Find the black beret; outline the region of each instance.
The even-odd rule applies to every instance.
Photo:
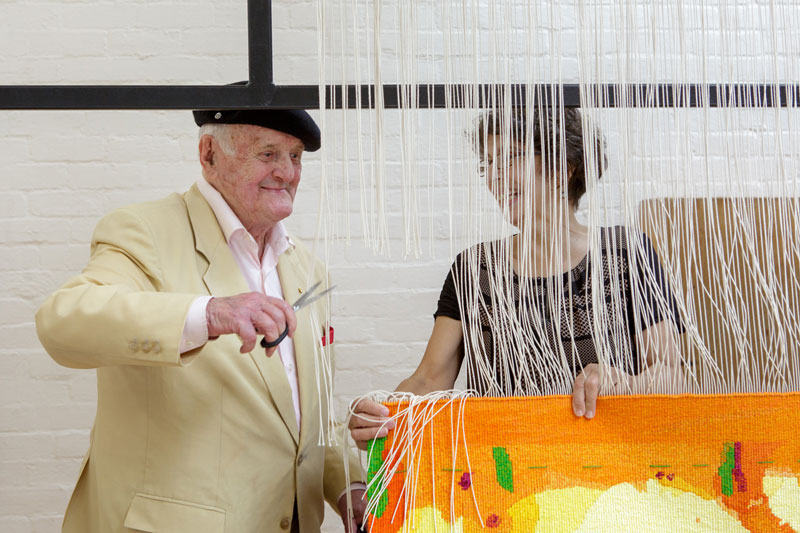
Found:
[[[242,110],[197,110],[193,111],[195,121],[198,127],[208,123],[223,124],[247,124],[259,126],[283,132],[302,140],[305,150],[312,152],[318,150],[321,145],[321,136],[319,128],[310,115],[304,110],[252,109],[244,109]]]

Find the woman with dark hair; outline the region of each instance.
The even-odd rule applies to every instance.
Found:
[[[489,112],[479,119],[472,136],[480,161],[479,171],[508,221],[520,231],[508,239],[481,243],[459,254],[450,270],[440,295],[432,333],[419,368],[396,389],[420,395],[452,388],[464,361],[467,365],[467,386],[482,395],[494,396],[551,394],[555,391],[572,392],[572,407],[576,417],[594,418],[601,381],[608,391],[643,390],[652,377],[643,370],[663,364],[675,376],[680,365],[675,334],[682,330],[675,302],[656,254],[646,235],[632,234],[623,227],[601,228],[593,257],[589,229],[576,218],[578,204],[586,189],[587,174],[599,178],[605,169],[604,142],[598,131],[588,136],[592,144],[584,143],[585,131],[591,132],[576,109],[546,109],[531,113],[517,107],[505,117]],[[394,423],[384,418],[389,410],[374,401],[362,400],[355,407],[349,430],[362,450],[369,439],[384,436]],[[606,356],[601,366],[598,355],[602,351]]]

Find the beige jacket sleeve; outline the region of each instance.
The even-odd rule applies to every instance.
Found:
[[[187,363],[193,354],[180,356],[179,347],[182,330],[191,303],[200,295],[159,292],[163,285],[160,256],[156,249],[150,225],[137,213],[123,209],[109,214],[98,224],[92,240],[90,261],[83,271],[46,299],[36,314],[36,328],[41,343],[57,363],[72,368],[92,368],[115,365],[178,365]]]

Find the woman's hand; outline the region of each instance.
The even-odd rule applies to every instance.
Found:
[[[389,413],[389,409],[383,405],[368,399],[362,399],[355,406],[348,426],[352,437],[359,449],[366,450],[368,441],[377,438],[385,437],[390,429],[395,428],[395,421],[388,417]]]
[[[590,419],[596,415],[596,404],[603,380],[603,372],[606,372],[606,382],[603,387],[603,391],[626,390],[630,387],[631,376],[615,367],[601,366],[595,362],[586,366],[580,374],[575,378],[572,396],[572,405],[575,416]]]

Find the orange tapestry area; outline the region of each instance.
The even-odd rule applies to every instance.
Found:
[[[622,396],[601,398],[594,421],[574,418],[568,396],[529,398],[474,398],[433,402],[409,408],[407,404],[387,403],[393,414],[400,412],[397,429],[384,438],[372,442],[369,456],[370,502],[373,507],[368,523],[372,532],[424,531],[448,532],[491,531],[525,532],[620,531],[800,531],[800,393],[702,396]]]

